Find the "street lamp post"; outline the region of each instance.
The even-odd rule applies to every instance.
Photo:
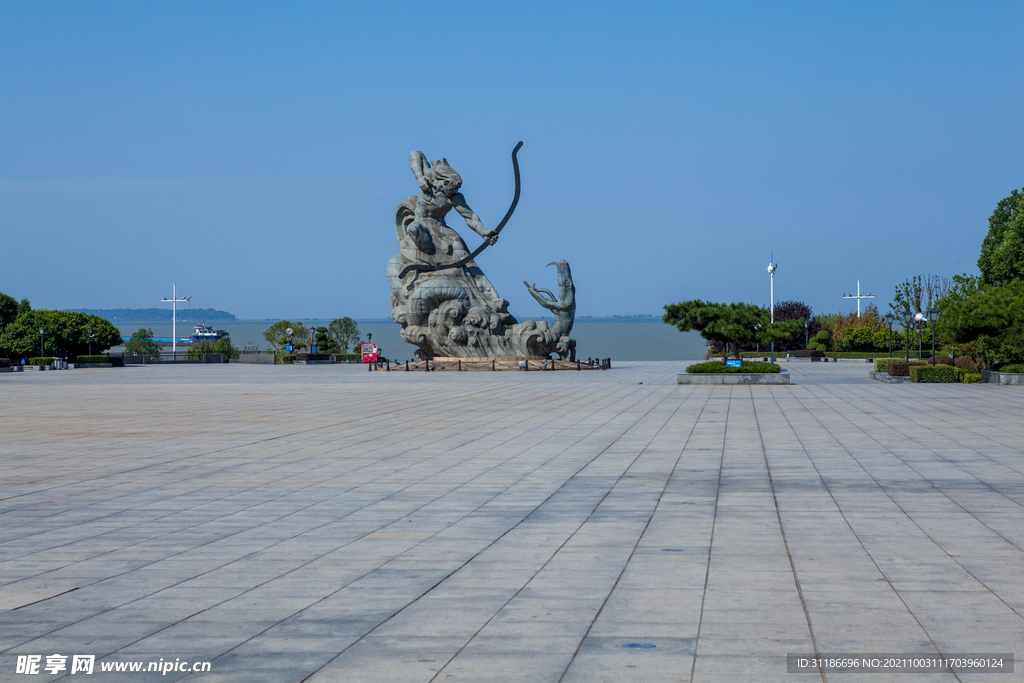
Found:
[[[93,335],[93,330],[92,326],[88,326],[87,329],[89,336],[89,353],[90,357],[92,355],[91,346]]]
[[[770,318],[772,325],[774,322],[774,273],[777,268],[777,264],[773,262],[770,262],[767,269],[770,276],[770,293],[771,299],[770,314],[771,318]],[[775,363],[775,359],[774,338],[771,341],[771,353],[770,362]]]
[[[911,324],[913,323],[914,316],[908,306],[904,312],[904,317],[906,340],[906,362],[909,362],[910,338],[909,332]]]
[[[932,355],[931,362],[934,367],[935,364],[935,356],[936,352],[935,347],[935,324],[940,317],[940,312],[933,306],[928,308],[927,314],[932,326]]]
[[[915,329],[917,332],[919,344],[919,351],[918,360],[921,360],[922,348],[922,331],[920,325],[927,322],[926,317],[922,312],[916,313],[914,318],[915,322]]]
[[[45,329],[41,326],[39,330],[41,339],[41,351],[40,355],[41,357],[45,356],[44,343],[44,335]]]
[[[895,317],[891,312],[884,315],[884,320],[887,325],[889,334],[888,335],[889,354],[888,354],[891,359],[892,355],[892,327]]]
[[[809,320],[805,319],[804,325],[805,329],[805,349],[809,349]]]

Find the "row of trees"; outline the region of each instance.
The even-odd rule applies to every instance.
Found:
[[[11,358],[27,358],[39,356],[70,359],[82,355],[102,353],[110,348],[121,344],[121,335],[118,329],[105,318],[82,313],[51,310],[33,310],[27,298],[18,303],[13,297],[0,292],[0,356]]]
[[[957,356],[970,356],[984,367],[996,368],[1006,364],[1024,362],[1024,188],[999,201],[989,220],[989,230],[983,241],[978,262],[980,276],[917,275],[896,286],[891,308],[895,319],[891,329],[876,306],[869,305],[863,315],[841,313],[813,316],[810,306],[798,301],[779,302],[775,308],[775,324],[771,324],[768,308],[740,303],[720,304],[695,300],[665,306],[664,321],[684,331],[699,330],[716,354],[730,345],[734,353],[774,341],[777,349],[803,348],[808,336],[813,340],[812,346],[837,351],[887,352],[890,346],[895,350],[919,343],[928,332],[929,323],[916,321],[905,331],[904,311],[926,314],[933,306],[941,314],[935,326],[937,346]]]
[[[329,325],[316,327],[311,330],[301,323],[282,320],[269,327],[264,333],[264,337],[273,352],[278,356],[286,354],[286,346],[291,343],[295,352],[309,349],[311,337],[318,353],[343,354],[358,350],[360,342],[360,334],[357,323],[349,317],[332,320]],[[289,336],[287,329],[293,330]]]

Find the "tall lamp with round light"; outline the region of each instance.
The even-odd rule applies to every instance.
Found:
[[[770,320],[773,325],[774,322],[774,280],[773,282],[774,273],[777,268],[777,264],[773,262],[770,262],[767,269],[770,276],[770,294],[771,298],[770,315],[771,316]],[[774,363],[775,359],[774,338],[771,341],[771,353],[770,362]]]
[[[889,311],[883,318],[888,328],[888,333],[889,357],[892,358],[892,326],[896,317]]]
[[[931,361],[933,366],[935,365],[935,357],[936,353],[935,344],[935,324],[940,318],[940,312],[935,306],[930,306],[927,311],[928,320],[931,322],[932,328],[932,357]]]
[[[917,332],[919,344],[919,351],[918,360],[921,360],[922,348],[921,327],[919,326],[923,323],[927,324],[927,317],[923,313],[919,312],[914,315],[915,329]]]
[[[912,311],[907,307],[904,312],[903,317],[904,317],[906,340],[906,362],[909,362],[910,338],[910,328],[913,323],[914,315]]]

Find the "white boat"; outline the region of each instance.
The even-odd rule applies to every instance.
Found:
[[[195,332],[190,340],[194,343],[203,342],[213,342],[223,337],[228,336],[228,332],[224,330],[215,330],[210,326],[206,325],[205,321],[195,326]]]

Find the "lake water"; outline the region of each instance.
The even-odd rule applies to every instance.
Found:
[[[625,360],[684,360],[703,359],[707,348],[698,332],[683,333],[655,318],[645,319],[583,318],[576,321],[571,336],[577,340],[577,357],[584,359],[589,357]],[[357,320],[361,338],[365,341],[368,333],[372,335],[372,340],[381,346],[386,357],[401,360],[411,358],[416,348],[400,338],[400,325],[388,320]],[[270,320],[240,320],[211,323],[212,328],[226,330],[237,347],[255,344],[264,351],[268,348],[262,333],[276,321]],[[125,337],[142,327],[152,329],[154,336],[171,338],[172,323],[113,321]],[[178,338],[190,337],[194,330],[194,324],[179,322],[177,326]],[[330,320],[299,320],[307,327],[326,326]]]

